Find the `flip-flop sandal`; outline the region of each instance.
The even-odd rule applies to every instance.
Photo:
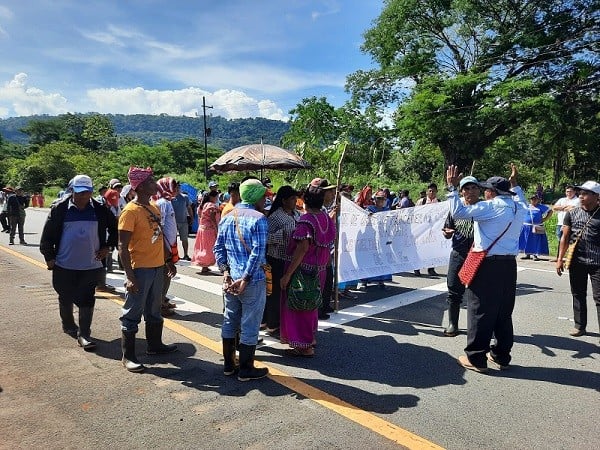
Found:
[[[285,349],[284,352],[285,355],[293,357],[300,357],[311,358],[315,356],[314,353],[312,353],[306,354],[295,348],[291,348],[293,349]]]

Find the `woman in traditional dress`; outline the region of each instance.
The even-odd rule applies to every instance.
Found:
[[[279,282],[284,272],[285,263],[291,261],[291,255],[287,251],[300,214],[296,209],[297,193],[290,185],[279,187],[274,201],[267,215],[268,224],[267,261],[271,266],[273,283],[271,295],[267,296],[263,320],[266,325],[266,331],[270,336],[279,334],[280,318],[280,301],[281,291]]]
[[[305,193],[304,198],[306,213],[300,217],[288,248],[288,254],[292,255],[291,261],[286,263],[285,272],[280,281],[281,292],[280,303],[281,312],[280,335],[281,342],[289,344],[291,348],[284,351],[287,355],[292,356],[313,357],[314,353],[315,336],[318,324],[318,308],[307,311],[290,310],[287,304],[287,287],[293,274],[297,270],[301,270],[318,273],[321,292],[324,289],[327,265],[330,259],[330,249],[335,239],[335,224],[328,214],[322,210],[324,195],[324,190],[317,186],[309,185]]]
[[[209,266],[215,265],[216,261],[213,251],[213,247],[216,241],[217,236],[218,224],[220,220],[220,212],[217,205],[218,197],[218,191],[209,191],[203,195],[201,203],[198,208],[199,224],[196,236],[193,256],[191,264],[202,267],[200,274],[210,272]]]
[[[540,203],[540,199],[537,194],[530,197],[529,211],[525,218],[519,241],[519,250],[526,254],[520,259],[530,259],[533,254],[533,261],[539,261],[538,255],[549,255],[549,250],[548,241],[543,222],[549,219],[552,214],[552,210],[547,206]]]

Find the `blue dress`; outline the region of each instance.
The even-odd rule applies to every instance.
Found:
[[[519,249],[526,254],[531,255],[548,255],[549,253],[548,239],[546,234],[537,234],[532,232],[533,225],[541,225],[543,217],[548,212],[549,207],[540,203],[536,207],[530,204],[528,213],[525,217],[525,222],[521,231],[519,242]]]

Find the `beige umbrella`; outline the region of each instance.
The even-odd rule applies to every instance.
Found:
[[[295,153],[291,151],[272,145],[259,143],[241,146],[233,149],[225,153],[209,166],[209,172],[216,173],[259,170],[267,169],[274,170],[299,169],[311,168],[310,164]]]

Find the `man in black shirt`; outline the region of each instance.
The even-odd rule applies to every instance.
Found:
[[[592,288],[592,294],[596,307],[599,325],[600,325],[600,209],[599,201],[600,195],[600,183],[593,181],[588,181],[580,186],[576,186],[579,190],[580,206],[568,211],[563,219],[562,235],[559,246],[559,253],[556,265],[557,274],[560,276],[564,270],[564,259],[569,245],[578,239],[569,268],[569,278],[573,300],[574,319],[575,327],[569,334],[575,337],[586,335],[587,317],[587,280],[589,275]]]
[[[465,287],[458,278],[458,274],[473,243],[473,219],[455,219],[449,213],[442,230],[443,234],[446,239],[452,239],[452,249],[449,259],[447,275],[447,281],[448,291],[447,300],[449,307],[448,311],[449,319],[449,325],[444,331],[444,336],[454,337],[459,334],[459,329],[458,324],[460,308],[465,290]],[[468,176],[461,179],[459,185],[459,189],[463,199],[463,203],[467,205],[472,205],[478,202],[480,194],[480,190],[477,178]]]

